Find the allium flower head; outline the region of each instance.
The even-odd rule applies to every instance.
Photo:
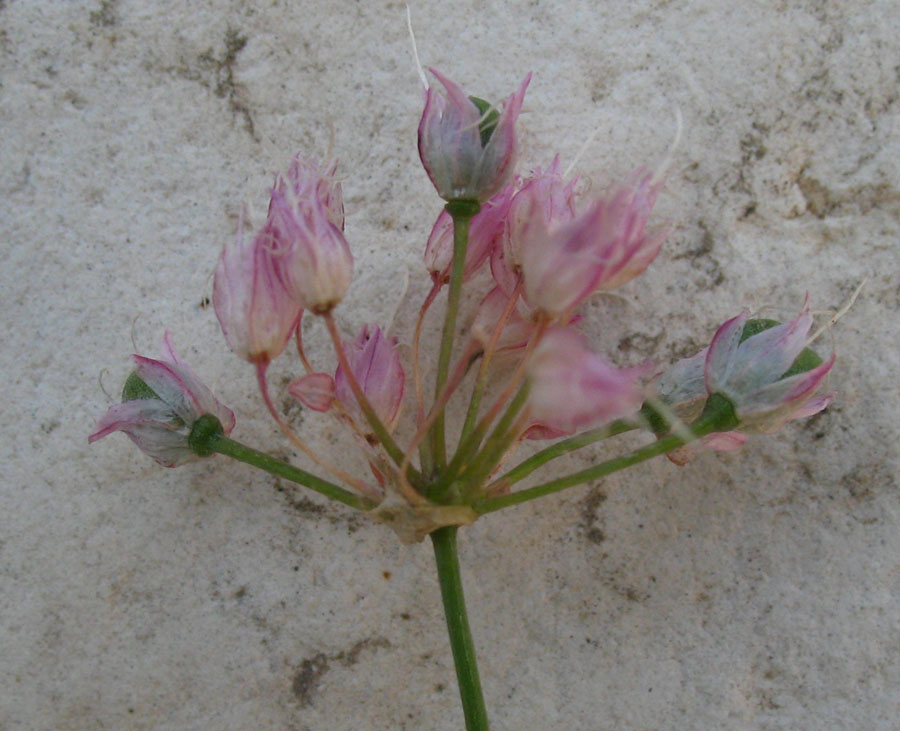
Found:
[[[807,299],[803,308],[795,320],[770,327],[747,337],[746,330],[750,313],[746,310],[722,325],[716,333],[709,347],[704,364],[704,380],[708,393],[721,393],[731,401],[741,422],[741,431],[774,432],[788,421],[810,416],[824,409],[834,399],[834,394],[816,395],[835,360],[835,356],[824,362],[806,348],[806,340],[813,321]]]
[[[389,431],[396,426],[405,387],[405,375],[400,362],[396,338],[387,338],[376,324],[366,324],[357,338],[344,344],[348,361],[353,373],[376,414]],[[339,366],[335,374],[335,396],[360,425],[367,426],[367,421],[358,404],[343,369]]]
[[[468,280],[485,262],[499,243],[504,231],[505,223],[514,191],[513,185],[507,185],[499,193],[483,204],[479,212],[470,221],[468,243],[466,253],[463,280]],[[434,280],[444,282],[449,280],[453,257],[453,220],[448,210],[442,210],[437,219],[428,240],[424,256],[425,265]]]
[[[123,403],[114,405],[98,421],[96,431],[89,436],[90,444],[115,431],[122,431],[143,451],[164,467],[174,467],[199,458],[189,445],[188,438],[195,421],[205,414],[211,414],[219,420],[227,436],[235,425],[234,413],[219,402],[188,366],[177,358],[167,332],[163,345],[163,360],[155,360],[134,354],[135,371],[126,383]]]
[[[324,177],[318,167],[301,164],[297,158],[286,176],[277,178],[272,193],[266,228],[278,253],[277,262],[279,273],[290,295],[302,307],[316,313],[328,312],[344,297],[352,279],[353,259],[341,229],[343,225],[343,209],[339,187],[332,178]]]
[[[569,433],[581,428],[596,426],[636,412],[643,402],[643,390],[638,380],[647,373],[647,367],[617,369],[600,356],[587,349],[583,336],[570,328],[556,327],[546,333],[533,352],[527,367],[529,383],[528,410],[535,423],[551,430]]]
[[[265,229],[252,238],[245,237],[241,221],[236,239],[224,247],[216,266],[212,299],[217,317],[229,346],[240,357],[250,362],[270,362],[282,352],[301,314],[300,306],[287,290],[278,263],[280,254],[272,237]]]
[[[446,200],[474,200],[483,203],[500,191],[512,174],[517,148],[514,126],[520,111],[531,75],[526,76],[518,91],[506,99],[500,112],[480,100],[467,96],[461,87],[434,69],[429,69],[443,87],[443,92],[433,86],[426,91],[425,105],[418,132],[418,143],[421,160],[439,195]]]
[[[667,230],[647,234],[645,227],[660,187],[649,174],[638,171],[608,198],[596,200],[587,210],[569,223],[548,226],[540,208],[536,208],[535,217],[527,223],[520,247],[519,257],[525,284],[525,298],[534,306],[552,315],[558,315],[575,307],[596,291],[617,287],[644,271],[659,252]]]

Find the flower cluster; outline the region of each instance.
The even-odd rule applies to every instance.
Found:
[[[409,349],[376,323],[366,323],[355,337],[345,337],[334,315],[352,282],[353,259],[345,232],[343,194],[336,161],[320,163],[298,156],[275,178],[265,221],[252,235],[241,220],[237,236],[223,247],[215,271],[213,302],[225,339],[234,353],[254,367],[261,399],[282,432],[323,477],[230,439],[235,417],[175,354],[167,333],[161,361],[136,356],[120,402],[101,417],[90,442],[120,430],[161,465],[172,467],[218,453],[303,485],[389,525],[404,543],[432,539],[468,730],[489,728],[464,607],[456,548],[457,529],[488,513],[598,479],[663,454],[682,465],[699,449],[739,449],[752,434],[772,433],[790,421],[818,413],[835,398],[824,386],[835,356],[825,361],[810,349],[813,318],[807,301],[797,317],[785,323],[751,318],[747,309],[718,328],[708,348],[661,371],[652,363],[622,368],[591,349],[579,326],[582,306],[596,293],[616,289],[643,273],[658,255],[672,226],[650,220],[665,177],[641,166],[601,194],[590,194],[562,170],[559,156],[528,173],[514,171],[518,150],[516,125],[531,75],[497,107],[471,94],[434,69],[438,85],[427,89],[417,140],[422,164],[444,205],[424,246],[424,268],[432,283],[419,312]],[[286,390],[302,408],[334,418],[372,471],[360,477],[329,461],[297,434],[270,394],[266,372],[294,339],[299,362]],[[644,445],[524,488],[519,483],[561,456],[631,431],[645,430]],[[447,301],[433,370],[424,369],[420,337],[431,305],[444,293]],[[303,317],[309,326],[326,328],[334,353],[309,358],[304,345]],[[520,447],[530,440],[533,453],[503,471]],[[468,382],[470,387],[466,410],[449,408]],[[479,301],[473,313],[463,311],[467,301]],[[463,298],[463,286],[482,289]],[[461,321],[467,337],[455,343]]]
[[[433,286],[421,309],[412,344],[412,362],[404,367],[398,340],[370,322],[353,338],[344,338],[332,312],[349,290],[354,263],[345,233],[342,189],[336,161],[321,164],[298,155],[273,182],[266,220],[252,236],[242,230],[224,247],[215,270],[213,304],[228,345],[239,357],[256,366],[261,395],[270,412],[292,443],[346,487],[306,475],[304,484],[351,504],[350,493],[378,518],[390,522],[402,537],[420,538],[441,525],[469,522],[480,513],[530,498],[530,490],[509,493],[513,483],[555,456],[628,429],[649,428],[672,460],[683,462],[698,446],[729,450],[743,445],[749,434],[775,431],[788,421],[817,413],[834,398],[820,389],[835,359],[824,362],[806,347],[812,320],[808,305],[787,324],[750,319],[746,310],[720,327],[708,348],[658,375],[652,363],[622,369],[591,350],[578,326],[579,308],[598,292],[618,288],[641,274],[657,256],[672,226],[649,223],[665,181],[642,166],[599,195],[584,193],[577,178],[564,175],[559,157],[527,174],[516,174],[516,124],[531,75],[497,107],[472,95],[434,69],[438,85],[427,89],[418,135],[421,162],[445,206],[438,214],[424,249],[424,264]],[[160,463],[172,466],[213,450],[238,455],[227,436],[235,420],[168,348],[167,362],[135,357],[137,379],[147,391],[109,409],[91,440],[121,429]],[[291,428],[270,397],[265,370],[294,337],[303,370],[287,390],[305,409],[334,415],[363,451],[376,480],[354,477],[315,453]],[[447,301],[441,345],[432,384],[421,366],[420,335],[429,307],[445,289]],[[304,312],[321,319],[335,347],[329,368],[314,368],[304,349],[301,324]],[[474,286],[485,267],[490,279],[469,322],[467,342],[453,350],[463,284]],[[469,405],[454,449],[448,449],[448,405],[474,369]],[[498,478],[498,472],[526,439],[562,440]],[[399,422],[410,366],[415,386],[414,424],[403,430]],[[195,424],[213,417],[222,428],[195,434]],[[638,451],[628,464],[646,458]],[[409,439],[402,447],[394,433]]]

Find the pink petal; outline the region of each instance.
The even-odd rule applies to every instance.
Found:
[[[708,393],[715,393],[720,391],[724,388],[734,364],[740,339],[746,322],[749,317],[749,311],[745,309],[737,316],[725,322],[716,332],[708,349],[705,366],[705,380]]]
[[[332,406],[335,396],[335,386],[334,379],[327,373],[313,373],[294,380],[289,387],[289,392],[302,403],[310,409],[320,412],[327,412]]]

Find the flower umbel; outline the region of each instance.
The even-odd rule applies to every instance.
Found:
[[[235,426],[234,413],[218,401],[192,370],[176,356],[168,332],[163,340],[163,360],[156,360],[137,355],[132,356],[136,368],[126,384],[122,403],[114,405],[98,421],[96,430],[88,437],[91,443],[115,431],[122,431],[145,453],[163,466],[175,467],[199,458],[188,442],[193,424],[202,416],[209,414],[217,418],[227,436]]]
[[[754,433],[775,431],[787,421],[817,413],[835,397],[821,390],[835,356],[825,362],[807,348],[812,318],[808,305],[789,323],[750,319],[746,310],[720,327],[708,348],[670,368],[649,386],[650,364],[620,369],[591,349],[578,327],[580,320],[611,329],[620,323],[599,310],[577,311],[595,292],[616,288],[642,273],[657,255],[669,228],[647,225],[663,178],[639,168],[605,195],[586,197],[561,170],[560,157],[524,178],[513,173],[517,150],[515,125],[531,75],[497,108],[466,93],[450,79],[432,70],[439,84],[427,90],[417,138],[422,162],[444,205],[423,251],[430,282],[413,329],[411,356],[416,405],[413,423],[399,426],[406,379],[398,339],[367,323],[352,340],[344,340],[335,310],[352,284],[353,260],[344,232],[344,201],[335,161],[322,164],[298,155],[274,182],[265,223],[253,237],[241,233],[223,249],[216,268],[212,301],[231,350],[254,365],[260,398],[288,442],[329,479],[229,438],[235,417],[174,353],[167,334],[161,361],[134,355],[135,371],[126,383],[122,401],[101,417],[90,442],[120,430],[161,465],[174,466],[216,452],[296,483],[389,525],[404,543],[432,539],[468,730],[486,731],[488,724],[463,599],[456,545],[457,529],[488,513],[595,481],[663,454],[680,464],[697,448],[737,449]],[[314,412],[329,413],[358,446],[375,479],[359,477],[341,449],[333,463],[319,444],[305,441]],[[581,470],[560,470],[523,486],[521,482],[556,459],[604,440],[604,449]],[[432,304],[446,302],[440,338],[431,341],[422,333]],[[298,371],[285,376],[289,363],[269,374],[269,365],[294,337]],[[308,352],[306,343],[318,342],[325,328],[334,357]],[[613,456],[614,439],[628,430],[638,432]],[[401,288],[389,279],[375,310]],[[514,456],[525,441],[533,452],[517,463]],[[402,323],[409,310],[398,305],[394,319]],[[458,410],[460,393],[468,389],[468,406]],[[492,280],[478,270],[490,259]],[[320,317],[299,326],[306,310]],[[434,359],[420,357],[430,345]]]

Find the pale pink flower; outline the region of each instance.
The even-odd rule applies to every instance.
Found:
[[[572,221],[576,216],[576,195],[574,189],[577,179],[566,182],[560,172],[560,160],[558,154],[546,171],[538,168],[521,185],[510,205],[501,246],[496,247],[492,253],[491,267],[494,278],[507,294],[511,294],[521,267],[521,244],[537,226],[540,235],[562,224]]]
[[[805,348],[807,335],[812,323],[807,300],[801,313],[789,323],[768,327],[748,336],[747,326],[761,321],[751,321],[747,310],[723,324],[716,333],[710,346],[691,357],[679,361],[662,374],[656,384],[657,395],[682,421],[689,422],[699,415],[708,396],[715,392],[727,397],[734,407],[741,424],[735,430],[710,434],[669,454],[671,461],[682,464],[704,448],[725,451],[736,450],[746,442],[750,433],[769,433],[779,430],[786,422],[811,416],[826,408],[834,399],[834,393],[822,394],[817,393],[834,362],[834,356],[824,363],[810,351],[806,351],[808,370],[795,363]]]
[[[531,75],[526,76],[518,91],[506,99],[500,111],[491,109],[486,112],[454,82],[433,69],[429,69],[443,87],[443,92],[433,86],[426,91],[425,105],[418,132],[419,154],[426,171],[440,196],[446,200],[472,200],[484,202],[501,190],[512,174],[517,151],[517,144],[514,128]]]
[[[266,228],[252,238],[245,237],[242,220],[235,240],[224,247],[216,266],[213,291],[213,305],[227,342],[233,351],[242,358],[253,363],[271,361],[282,352],[301,316],[301,307],[289,294],[277,263],[281,253],[276,250],[277,244]]]
[[[143,451],[162,466],[174,467],[199,458],[189,445],[188,438],[195,422],[203,415],[210,414],[218,419],[226,435],[234,429],[235,421],[233,412],[221,404],[188,366],[177,358],[167,332],[163,347],[163,360],[155,360],[137,355],[132,356],[135,366],[134,374],[143,384],[141,397],[113,405],[98,421],[96,431],[89,436],[90,444],[115,431],[122,431]]]
[[[387,338],[376,324],[366,324],[356,339],[344,343],[347,359],[354,375],[376,414],[390,432],[396,426],[405,387],[405,375],[400,362],[396,338]],[[368,423],[358,404],[343,369],[339,366],[334,376],[336,397],[361,426],[367,427]]]
[[[541,216],[530,223],[520,245],[519,257],[525,285],[525,296],[529,303],[551,315],[558,315],[574,308],[594,292],[619,286],[642,272],[657,255],[668,230],[648,234],[644,228],[660,187],[651,177],[638,171],[607,199],[599,199],[589,206],[585,212],[569,223],[548,227]]]
[[[304,164],[295,159],[286,177],[278,176],[272,191],[266,229],[272,237],[278,256],[276,261],[280,275],[291,297],[302,307],[318,314],[330,311],[346,294],[352,278],[353,260],[349,247],[341,229],[343,225],[343,208],[339,186],[329,177],[324,177],[318,167]]]
[[[819,412],[832,402],[834,394],[816,395],[835,361],[834,353],[826,363],[817,358],[819,364],[801,372],[792,372],[792,365],[806,348],[807,337],[813,321],[807,299],[798,317],[787,323],[769,328],[743,339],[744,329],[750,316],[747,310],[722,325],[716,333],[708,349],[704,367],[705,386],[709,393],[720,393],[730,400],[741,423],[740,430],[765,433],[775,432],[788,421],[806,417]]]
[[[570,433],[582,428],[597,426],[636,413],[643,401],[643,390],[639,379],[647,373],[647,366],[624,369],[617,369],[600,356],[587,349],[584,337],[570,328],[555,327],[545,333],[528,361],[527,372],[530,388],[528,398],[528,412],[534,422],[547,429]]]
[[[470,221],[463,277],[464,281],[468,280],[484,263],[498,244],[504,231],[505,221],[514,191],[513,185],[507,185],[498,194],[482,205],[481,210]],[[442,210],[437,219],[428,240],[424,256],[425,265],[435,281],[445,282],[449,280],[453,257],[453,219],[446,210]]]
[[[310,373],[291,382],[289,386],[289,392],[303,404],[313,410],[320,412],[327,412],[332,406],[335,396],[335,382],[331,375],[324,373]]]

